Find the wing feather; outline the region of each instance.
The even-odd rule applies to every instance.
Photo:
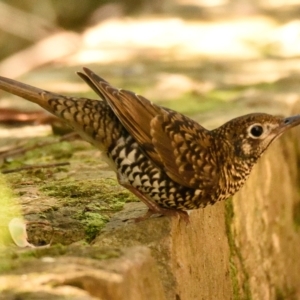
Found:
[[[218,167],[213,152],[214,144],[210,132],[194,121],[187,117],[181,114],[154,104],[145,98],[127,90],[117,89],[113,87],[103,79],[88,69],[84,68],[86,74],[80,73],[82,78],[108,103],[115,114],[126,129],[133,137],[149,158],[158,166],[164,170],[171,179],[184,186],[196,188],[211,186],[218,180]]]

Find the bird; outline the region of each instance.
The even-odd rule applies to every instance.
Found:
[[[137,221],[145,220],[154,214],[167,215],[176,215],[188,221],[188,212],[226,199],[235,194],[245,183],[253,167],[271,143],[289,129],[300,124],[300,114],[285,118],[264,113],[251,113],[232,119],[216,129],[208,130],[192,119],[180,113],[153,103],[144,97],[128,90],[115,88],[102,78],[89,69],[84,67],[82,72],[76,72],[94,91],[101,99],[69,97],[51,92],[0,76],[0,89],[16,95],[35,103],[64,121],[84,139],[102,151],[104,159],[116,174],[119,184],[129,190],[149,208],[144,216],[137,218]]]

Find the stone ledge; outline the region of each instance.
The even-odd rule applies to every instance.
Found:
[[[136,224],[125,223],[121,221],[128,218],[126,210],[116,215],[93,243],[98,246],[121,246],[147,245],[152,251],[152,255],[156,259],[167,298],[172,299],[277,299],[281,296],[286,297],[300,297],[299,275],[300,263],[300,235],[293,216],[294,206],[299,203],[298,184],[298,173],[296,135],[299,131],[294,131],[285,135],[273,144],[255,167],[245,187],[231,199],[206,208],[191,212],[189,226],[175,218],[160,218],[152,219]],[[128,205],[130,213],[142,209],[143,205],[139,203]]]
[[[161,283],[158,279],[158,272],[154,261],[146,247],[134,247],[126,249],[101,249],[97,247],[73,247],[68,248],[66,255],[56,256],[46,256],[39,259],[21,260],[19,267],[8,272],[4,276],[0,276],[0,299],[6,300],[19,298],[18,299],[76,299],[80,300],[99,299],[120,300],[124,299],[131,300],[165,299]],[[43,256],[42,250],[37,250],[38,254]]]
[[[100,299],[106,300],[157,299],[176,299],[181,300],[204,299],[300,299],[299,275],[300,263],[300,221],[299,178],[299,141],[300,129],[294,129],[274,143],[255,167],[245,187],[231,199],[206,208],[191,212],[189,225],[176,218],[153,218],[136,224],[126,220],[143,214],[146,210],[142,203],[128,203],[121,212],[116,213],[94,241],[92,247],[85,246],[86,252],[78,257],[77,253],[51,256],[51,252],[47,255],[52,263],[37,259],[26,262],[27,269],[18,265],[0,276],[0,299],[13,299],[17,296],[21,299]],[[120,258],[107,258],[94,254],[102,249],[120,249]],[[67,227],[69,232],[73,228]]]

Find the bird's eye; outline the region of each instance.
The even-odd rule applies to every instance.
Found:
[[[253,137],[257,137],[256,138],[261,136],[263,132],[264,131],[262,126],[260,125],[255,125],[250,129],[250,133]]]

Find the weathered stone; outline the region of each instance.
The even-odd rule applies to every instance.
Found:
[[[252,295],[252,299],[300,299],[300,288],[299,284],[300,276],[300,227],[295,218],[296,209],[299,205],[299,185],[298,162],[295,134],[300,132],[299,130],[289,135],[284,136],[273,145],[254,170],[246,185],[234,198],[232,203],[233,212],[230,224],[232,245],[231,252],[236,271],[235,276],[239,286],[235,291],[241,298]]]
[[[160,218],[152,219],[136,224],[126,223],[126,220],[143,213],[142,209],[143,205],[139,203],[128,204],[128,211],[124,210],[115,216],[95,241],[95,245],[115,247],[120,246],[146,245],[151,248],[153,256],[157,262],[163,282],[167,299],[272,299],[295,297],[300,297],[299,281],[300,277],[300,249],[299,218],[297,223],[295,217],[295,207],[299,207],[297,154],[296,147],[295,131],[284,136],[271,146],[269,150],[254,169],[245,187],[232,199],[217,204],[211,207],[191,212],[189,225],[175,218]]]
[[[229,250],[225,228],[225,210],[224,201],[212,207],[208,207],[203,210],[193,211],[190,216],[190,225],[176,218],[153,218],[146,221],[135,224],[120,225],[115,227],[111,225],[109,230],[105,230],[95,241],[95,245],[114,247],[118,245],[128,246],[139,245],[146,245],[150,247],[154,258],[158,261],[158,265],[165,289],[166,294],[168,299],[175,299],[176,295],[181,299],[231,299],[231,281],[229,275]],[[120,224],[117,218],[111,222],[113,223]],[[135,203],[134,206],[142,207],[143,204]],[[124,211],[121,215],[124,219]]]
[[[300,206],[299,185],[300,129],[293,129],[273,144],[255,167],[244,188],[233,198],[210,207],[190,212],[190,225],[174,217],[153,218],[136,224],[129,220],[145,213],[146,209],[142,203],[127,203],[123,210],[113,215],[94,241],[92,247],[84,246],[85,252],[80,255],[72,253],[72,246],[66,246],[67,253],[53,255],[45,254],[42,259],[32,257],[27,261],[27,251],[23,257],[16,249],[16,257],[0,256],[0,299],[80,299],[128,300],[133,299],[166,299],[170,300],[217,299],[271,299],[300,299]],[[77,181],[72,182],[71,192],[81,193],[81,198],[65,198],[63,193],[55,197],[44,194],[38,180],[36,185],[26,179],[21,189],[23,212],[28,220],[31,216],[40,217],[39,211],[44,212],[46,218],[55,229],[55,243],[61,242],[66,245],[84,238],[86,233],[84,226],[78,231],[79,218],[71,222],[77,212],[81,217],[91,210],[95,216],[101,208],[91,205],[97,203],[108,211],[121,194],[116,192],[105,207],[103,201],[121,187],[105,188],[101,178],[111,174],[97,163],[88,161],[76,169],[74,165],[69,173],[50,176],[51,186],[59,183],[66,189],[65,182],[55,181],[57,176],[74,177]],[[121,254],[118,258],[95,253],[104,247],[108,249],[119,249]],[[40,242],[42,234],[36,229],[34,242]],[[85,193],[99,186],[101,190],[96,194]],[[293,115],[300,111],[297,103],[293,112],[284,115]],[[84,188],[82,183],[88,179],[91,183]],[[49,206],[51,214],[44,210]],[[45,227],[38,230],[44,232]]]
[[[22,299],[82,299],[87,300],[91,299],[114,300],[134,300],[138,299],[143,300],[153,299],[164,300],[165,298],[154,261],[146,247],[136,247],[124,250],[114,251],[113,256],[119,253],[119,257],[115,258],[109,258],[112,254],[111,250],[98,250],[90,247],[80,254],[73,248],[74,255],[68,255],[56,257],[45,257],[37,260],[21,261],[19,268],[15,270],[9,271],[4,275],[0,276],[0,299],[13,299],[18,296]],[[85,257],[79,257],[84,254]]]

